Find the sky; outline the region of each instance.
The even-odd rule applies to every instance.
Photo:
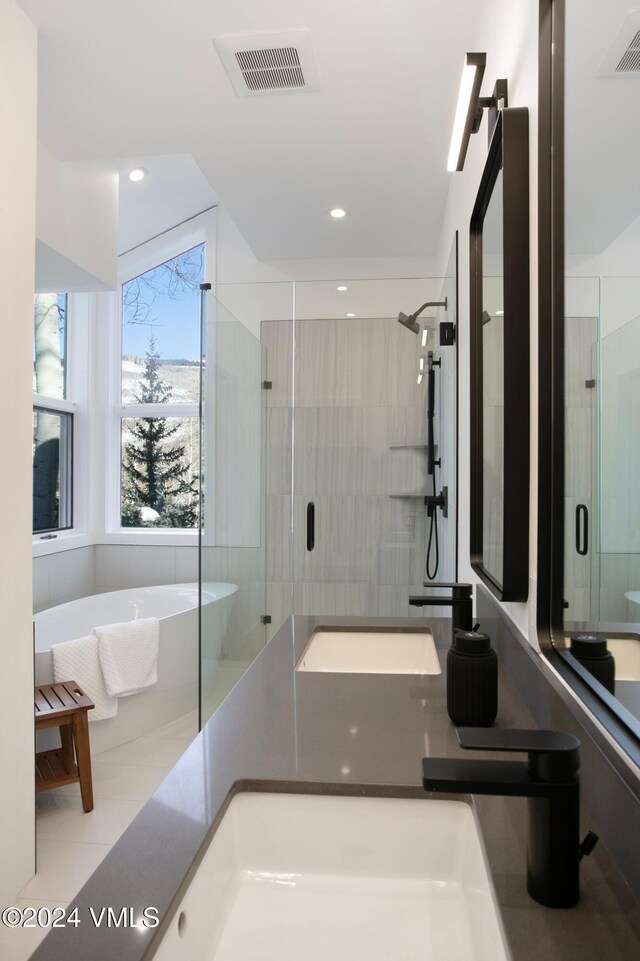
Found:
[[[143,323],[127,322],[132,313],[131,309],[124,308],[123,345],[123,356],[143,356],[148,348],[150,334],[155,336],[157,352],[165,359],[184,359],[198,362],[200,358],[200,292],[198,288],[204,277],[202,264],[203,244],[166,263],[170,265],[190,264],[190,287],[181,284],[169,294],[168,287],[169,273],[158,268],[147,271],[141,278],[148,278],[154,289],[150,289],[143,284],[139,285],[141,301],[151,305]],[[125,296],[133,290],[135,279],[124,285]]]

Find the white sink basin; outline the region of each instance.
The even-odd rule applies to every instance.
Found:
[[[447,800],[414,800],[240,793],[230,805],[154,957],[155,961],[403,961],[505,961],[510,958],[471,807],[462,802]]]
[[[296,667],[297,671],[388,674],[440,674],[441,670],[431,631],[400,632],[334,631],[322,630],[314,633]]]

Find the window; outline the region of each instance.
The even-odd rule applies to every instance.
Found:
[[[69,529],[73,526],[73,406],[67,399],[67,295],[57,293],[40,293],[34,297],[34,311],[33,390],[34,394],[33,421],[33,533],[43,535]]]
[[[200,243],[125,281],[121,286],[120,431],[120,527],[125,528],[162,528],[193,529],[198,528],[200,439],[199,421],[200,375],[200,286],[204,277],[205,243]]]

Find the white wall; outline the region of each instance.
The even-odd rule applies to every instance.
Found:
[[[14,0],[0,0],[0,127],[5,147],[0,153],[0,287],[3,299],[3,349],[0,355],[0,376],[11,413],[4,420],[5,469],[0,473],[0,502],[4,505],[2,550],[0,556],[0,640],[3,686],[0,709],[0,905],[9,905],[34,871],[33,676],[31,621],[31,547],[28,535],[31,521],[31,385],[35,212],[36,154],[36,30]]]
[[[593,256],[570,254],[566,255],[567,274],[572,277],[583,276],[594,276],[637,277],[640,270],[640,217],[638,217],[600,254]]]
[[[37,200],[36,233],[38,243],[37,290],[50,290],[52,280],[58,281],[55,289],[88,291],[114,289],[117,283],[118,177],[116,167],[107,162],[60,162],[43,143],[39,142],[37,153]]]
[[[525,603],[504,605],[533,645],[537,644],[535,626],[536,606],[537,484],[537,226],[538,0],[485,0],[473,48],[487,53],[487,64],[481,94],[490,96],[497,78],[507,78],[509,105],[529,108],[530,177],[530,221],[531,411],[530,558],[529,562],[530,580],[529,600]],[[470,487],[469,378],[470,374],[469,235],[470,219],[487,153],[487,122],[485,116],[479,134],[472,136],[463,173],[451,173],[452,180],[445,213],[438,272],[442,273],[448,257],[454,231],[459,229],[459,288],[460,306],[459,343],[460,359],[459,478],[460,506],[459,514],[460,580],[478,581],[469,564],[470,522]]]

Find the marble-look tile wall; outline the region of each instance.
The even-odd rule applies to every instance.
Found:
[[[595,508],[596,456],[595,439],[597,390],[586,386],[587,382],[597,380],[597,357],[598,317],[566,317],[565,322],[565,599],[569,604],[565,616],[567,621],[600,620],[598,605],[598,564]],[[584,503],[589,513],[589,552],[585,557],[576,552],[576,507]]]
[[[274,385],[267,398],[268,481],[267,486],[267,602],[274,632],[290,612],[320,614],[420,615],[425,612],[408,606],[410,593],[424,594],[427,518],[421,495],[431,490],[427,473],[426,430],[426,379],[416,384],[421,341],[392,319],[303,320],[295,325],[288,321],[262,322],[262,338],[267,350],[267,375]],[[453,580],[454,522],[440,518],[441,564],[438,580]],[[439,400],[444,394],[436,378],[436,437],[454,421],[454,411],[443,412]],[[309,501],[315,504],[315,549],[306,550],[306,512]]]

